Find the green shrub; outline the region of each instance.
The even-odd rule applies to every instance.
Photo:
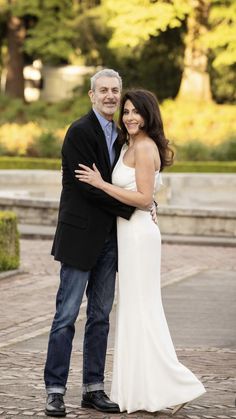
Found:
[[[72,98],[63,100],[55,103],[51,103],[41,100],[27,104],[19,99],[10,98],[4,95],[0,95],[0,125],[8,123],[15,123],[26,124],[30,122],[38,123],[43,128],[49,130],[64,127],[69,124],[74,120],[79,118],[83,115],[86,114],[91,107],[91,103],[87,93],[83,94],[75,94]]]
[[[178,161],[185,161],[189,160],[194,161],[207,161],[211,159],[211,149],[201,142],[197,140],[195,141],[191,141],[185,144],[176,146],[175,148],[176,150],[176,159],[178,159]]]
[[[24,110],[25,106],[24,102],[20,99],[15,99],[11,98],[6,95],[0,95],[0,122],[1,124],[7,122],[15,122],[24,118]]]
[[[5,146],[3,146],[5,145],[0,143],[0,156],[7,155],[7,151]]]
[[[212,150],[212,155],[213,159],[223,161],[232,161],[236,160],[236,138],[233,138],[229,140],[228,141],[218,145],[215,149]]]
[[[209,147],[214,148],[220,144],[236,137],[236,128],[235,105],[218,105],[212,102],[187,102],[180,100],[166,100],[161,106],[162,114],[167,138],[176,145],[181,146],[192,141],[198,141]]]
[[[236,161],[236,137],[228,140],[221,143],[214,147],[214,146],[207,145],[202,142],[197,140],[188,142],[182,145],[180,144],[174,145],[175,155],[175,160],[178,161],[211,161],[209,160],[216,161]]]
[[[17,228],[17,220],[16,215],[12,212],[4,212],[0,211],[0,271],[3,271],[15,269],[19,267],[19,236]]]
[[[47,132],[43,132],[40,136],[33,141],[33,143],[28,146],[27,151],[27,156],[38,157],[59,158],[61,154],[61,144],[59,140],[52,132],[48,131]]]

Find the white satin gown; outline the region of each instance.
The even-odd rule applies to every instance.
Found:
[[[149,212],[136,209],[129,221],[119,217],[117,223],[118,245],[118,269],[119,273],[118,288],[118,298],[113,371],[111,394],[111,399],[119,405],[121,411],[133,412],[139,410],[154,412],[192,400],[202,395],[205,391],[204,387],[192,372],[178,361],[169,331],[162,305],[160,279],[161,251],[161,238],[159,228],[152,220]],[[135,169],[124,164],[123,157],[128,147],[124,145],[119,159],[113,171],[112,182],[116,185],[129,190],[136,190]],[[155,191],[160,183],[160,174],[156,171],[155,180]]]

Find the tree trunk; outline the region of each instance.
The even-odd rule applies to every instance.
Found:
[[[206,101],[210,101],[211,99],[210,79],[207,70],[208,59],[207,54],[207,50],[201,43],[200,37],[207,31],[208,18],[209,12],[209,0],[191,0],[192,8],[187,20],[187,27],[186,44],[184,60],[184,69],[180,89],[178,94],[178,98],[186,100]]]
[[[8,59],[7,69],[6,84],[6,93],[11,96],[20,98],[24,99],[24,79],[23,75],[24,61],[22,49],[26,33],[25,28],[23,22],[20,18],[14,16],[10,16],[8,21],[7,28]]]

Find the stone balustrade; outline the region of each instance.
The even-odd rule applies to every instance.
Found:
[[[211,207],[232,209],[236,208],[236,174],[227,174],[215,173],[211,174],[203,173],[166,173],[164,172],[162,176],[164,185],[158,193],[158,200],[159,204],[172,205],[179,207],[186,206],[197,208]],[[60,171],[43,170],[0,170],[0,196],[44,198],[53,199],[51,198],[59,199],[61,188],[61,175]]]
[[[209,236],[222,237],[227,237],[236,238],[236,210],[232,209],[210,208],[205,208],[199,209],[169,205],[160,205],[158,212],[159,224],[162,234],[183,235]],[[16,213],[20,224],[50,226],[55,226],[57,221],[59,200],[19,198],[5,197],[0,197],[0,210],[11,210]]]
[[[163,173],[163,179],[164,187],[161,188],[156,197],[159,204],[159,224],[162,234],[229,237],[236,238],[236,174]],[[56,226],[58,211],[58,205],[61,188],[61,175],[60,171],[40,170],[0,170],[0,210],[11,210],[16,212],[20,224],[31,225]]]

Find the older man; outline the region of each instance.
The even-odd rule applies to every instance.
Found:
[[[87,320],[85,328],[83,356],[83,388],[82,407],[94,408],[101,411],[112,413],[119,412],[118,405],[110,401],[104,390],[104,372],[109,326],[109,317],[114,297],[115,281],[117,262],[116,215],[127,219],[131,218],[134,208],[121,203],[95,188],[76,180],[74,170],[78,168],[78,164],[82,163],[91,167],[95,163],[105,181],[111,182],[112,170],[119,156],[120,146],[117,140],[117,129],[113,119],[114,114],[119,104],[122,86],[122,81],[116,70],[104,69],[95,74],[91,79],[91,89],[89,93],[92,104],[92,110],[86,115],[71,125],[65,137],[62,149],[63,185],[60,203],[57,229],[55,235],[52,252],[56,260],[61,261],[60,282],[56,300],[56,311],[50,334],[45,369],[45,382],[47,394],[47,400],[45,413],[49,416],[66,416],[66,411],[63,398],[66,391],[66,386],[69,370],[71,353],[76,321],[85,289],[87,296]]]

